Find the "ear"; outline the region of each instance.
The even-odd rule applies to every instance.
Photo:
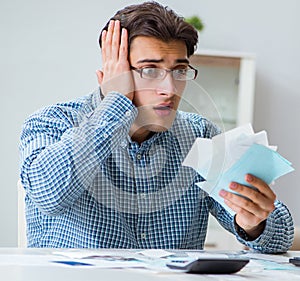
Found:
[[[103,80],[103,72],[99,70],[96,71],[97,78],[99,85],[101,85]]]

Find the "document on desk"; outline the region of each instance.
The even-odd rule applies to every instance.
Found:
[[[67,266],[84,266],[88,265],[100,268],[146,268],[146,265],[143,259],[139,259],[138,254],[134,252],[130,251],[120,250],[100,250],[102,251],[74,249],[66,251],[55,251],[51,254],[61,257],[61,256],[67,258],[62,261],[53,261],[56,263]]]
[[[250,123],[246,125],[239,127],[216,136],[211,139],[201,138],[197,138],[182,165],[191,167],[199,173],[205,180],[196,184],[222,205],[227,210],[233,215],[234,211],[229,208],[224,202],[223,198],[219,196],[219,191],[222,189],[232,192],[229,188],[229,184],[233,181],[249,186],[245,179],[245,175],[249,173],[260,178],[269,184],[278,178],[294,170],[289,161],[276,152],[277,147],[269,145],[266,131],[255,133]]]
[[[174,273],[174,269],[169,268],[166,264],[180,264],[192,262],[198,259],[208,259],[212,260],[217,259],[228,260],[233,259],[248,258],[252,260],[238,274],[237,279],[241,276],[250,276],[259,277],[263,274],[265,269],[269,270],[268,275],[275,277],[281,274],[277,272],[283,270],[300,271],[300,269],[288,263],[288,257],[283,256],[259,254],[246,251],[238,252],[232,252],[226,253],[189,250],[173,251],[158,249],[132,250],[103,249],[97,250],[68,249],[61,251],[53,251],[51,256],[48,256],[49,264],[52,266],[79,268],[126,269],[141,271],[145,271],[160,274]],[[222,275],[222,280],[231,280],[235,277],[231,275]],[[210,279],[215,280],[220,280],[216,277],[210,274]],[[294,276],[290,274],[284,272],[285,276]]]

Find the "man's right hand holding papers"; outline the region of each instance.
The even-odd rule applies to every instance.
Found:
[[[263,232],[266,220],[275,207],[274,203],[276,196],[269,185],[276,179],[285,174],[294,170],[289,162],[276,152],[276,148],[268,145],[267,135],[265,131],[254,134],[252,126],[249,124],[216,136],[211,139],[204,139],[198,138],[195,142],[182,165],[193,167],[206,180],[197,184],[232,214],[235,214],[235,221],[238,227],[245,231],[250,241],[254,240]]]

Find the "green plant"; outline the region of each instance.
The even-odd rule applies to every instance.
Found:
[[[190,24],[197,30],[199,31],[199,32],[203,30],[204,26],[203,22],[202,21],[198,16],[195,15],[190,17],[185,18],[185,21]]]

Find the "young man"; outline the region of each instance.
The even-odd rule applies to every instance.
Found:
[[[288,251],[293,239],[293,225],[291,216],[287,208],[275,199],[275,195],[266,183],[252,175],[245,175],[247,182],[257,189],[252,189],[234,182],[229,185],[232,190],[246,196],[249,200],[225,191],[220,192],[227,205],[235,211],[236,215],[232,216],[218,203],[194,184],[204,179],[190,168],[181,165],[196,137],[210,138],[219,133],[218,127],[199,115],[177,111],[180,100],[187,81],[195,79],[198,72],[189,64],[189,57],[193,54],[197,39],[197,32],[173,11],[154,2],[147,2],[142,4],[129,6],[118,12],[109,22],[101,34],[100,43],[102,50],[102,70],[97,71],[100,88],[94,93],[71,102],[50,106],[34,114],[25,121],[21,139],[21,179],[26,191],[27,238],[29,247],[172,248],[202,249],[205,241],[209,213],[215,216],[223,227],[234,234],[240,242],[256,250],[273,253]]]

